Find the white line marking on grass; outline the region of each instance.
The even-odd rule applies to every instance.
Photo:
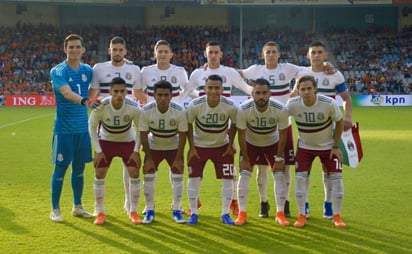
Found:
[[[8,124],[2,125],[1,124],[0,129],[7,127],[16,125],[26,122],[33,120],[34,120],[50,116],[55,114],[56,113],[52,113],[50,114],[42,115],[34,117],[29,118],[24,120],[19,121],[10,123]]]

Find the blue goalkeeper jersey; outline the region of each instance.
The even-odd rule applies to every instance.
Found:
[[[61,86],[69,85],[72,91],[83,97],[88,97],[88,88],[92,78],[92,69],[88,64],[80,63],[79,70],[74,70],[64,61],[51,69],[50,74],[53,88],[56,100],[56,113],[53,132],[56,134],[72,134],[88,132],[88,112],[87,108],[79,104],[66,100],[59,90]]]

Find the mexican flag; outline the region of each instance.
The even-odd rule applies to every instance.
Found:
[[[339,146],[341,151],[342,151],[343,157],[343,164],[350,166],[352,168],[356,168],[361,160],[363,156],[363,152],[359,133],[359,123],[354,123],[354,124],[351,129],[348,130],[343,132],[342,135]]]

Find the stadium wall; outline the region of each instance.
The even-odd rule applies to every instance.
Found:
[[[164,15],[167,13],[165,7],[152,7],[148,8],[145,8],[145,23],[144,21],[146,27],[157,26],[177,25],[180,26],[210,26],[227,27],[229,26],[228,9],[226,8],[173,8],[173,13],[168,13],[168,15]]]
[[[59,6],[55,5],[35,4],[29,4],[25,5],[26,9],[19,9],[17,4],[7,3],[0,3],[0,25],[7,27],[14,27],[18,21],[25,23],[38,24],[42,23],[47,24],[52,24],[56,26],[60,26]]]
[[[292,7],[278,7],[254,7],[231,8],[230,15],[232,24],[239,24],[240,17],[242,12],[243,18],[243,29],[250,30],[267,26],[286,27],[313,32],[324,32],[336,27],[345,28],[356,28],[362,30],[372,27],[385,27],[389,28],[393,31],[398,31],[398,14],[400,8],[396,7],[355,7],[304,7],[300,8]]]
[[[10,3],[0,3],[0,23],[4,26],[15,26],[17,21],[34,24],[45,23],[60,26],[90,25],[125,26],[140,26],[148,28],[154,25],[158,26],[165,25],[188,25],[223,26],[239,28],[241,19],[243,21],[242,25],[245,30],[250,30],[270,26],[281,28],[286,26],[297,30],[303,30],[311,32],[324,32],[333,27],[365,29],[371,27],[384,27],[389,28],[393,31],[399,31],[404,27],[412,24],[412,14],[404,13],[404,8],[395,6],[375,7],[355,7],[351,6],[345,7],[288,7],[270,6],[260,7],[206,6],[197,7],[187,6],[178,6],[168,9],[174,11],[166,13],[167,6],[136,6],[112,5],[66,4],[54,5],[50,3],[46,4],[42,3],[25,4],[25,9],[18,14],[18,4]]]

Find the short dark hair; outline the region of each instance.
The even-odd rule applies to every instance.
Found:
[[[111,87],[115,85],[122,85],[126,86],[126,82],[123,78],[119,77],[117,77],[113,78],[110,82],[110,87]]]
[[[208,76],[206,80],[206,84],[207,82],[208,81],[210,80],[215,81],[220,81],[221,84],[223,84],[223,80],[221,76],[216,74],[211,74],[213,75]]]
[[[262,50],[263,52],[263,48],[267,47],[268,46],[275,46],[278,50],[279,51],[280,51],[280,47],[279,44],[274,41],[268,41],[263,45]]]
[[[326,45],[323,41],[319,40],[318,40],[311,42],[309,46],[309,48],[314,47],[318,47],[318,46],[322,47],[326,49]]]
[[[169,81],[163,80],[161,80],[157,82],[154,85],[154,93],[156,94],[157,89],[169,89],[171,94],[172,92],[173,94],[173,89],[172,85]]]
[[[296,82],[297,86],[298,91],[299,90],[300,84],[301,83],[307,81],[311,81],[315,89],[317,88],[317,84],[316,80],[313,76],[309,75],[306,75],[299,77]]]
[[[69,34],[64,40],[64,48],[66,48],[69,41],[71,41],[80,40],[81,44],[81,45],[84,49],[85,46],[83,38],[80,35],[76,34]]]
[[[258,78],[260,79],[252,80],[253,87],[255,87],[257,85],[265,85],[269,88],[270,88],[270,84],[268,80],[262,78]]]
[[[162,45],[168,46],[171,51],[173,51],[173,50],[169,42],[165,40],[158,40],[155,45],[154,48],[155,52],[159,46]]]
[[[124,38],[119,36],[117,36],[113,37],[110,41],[110,46],[114,44],[122,44],[126,49],[126,42]]]
[[[222,49],[221,44],[219,42],[215,41],[209,41],[206,45],[205,49],[206,48],[210,46],[219,46],[220,49]]]

